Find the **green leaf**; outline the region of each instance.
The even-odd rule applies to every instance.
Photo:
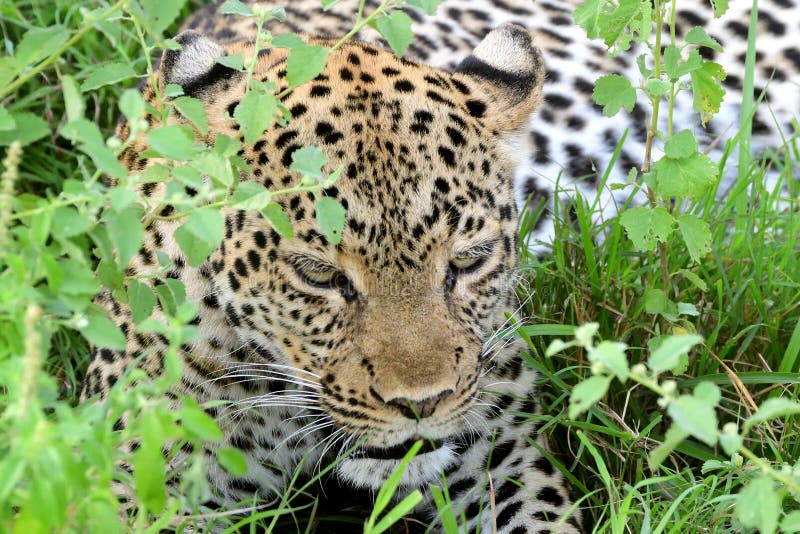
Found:
[[[749,483],[737,494],[736,499],[735,514],[744,527],[757,528],[760,534],[771,534],[776,531],[780,512],[782,499],[779,493],[775,491],[772,479],[766,475],[762,475]]]
[[[695,273],[686,269],[681,269],[677,271],[699,289],[704,292],[708,290],[707,284]]]
[[[712,382],[705,381],[698,384],[695,388],[693,393],[695,397],[713,406],[717,406],[721,398],[721,392],[718,386]]]
[[[651,470],[655,471],[675,449],[689,434],[677,426],[673,424],[667,431],[663,441],[660,445],[653,449],[649,456],[648,460]]]
[[[127,175],[128,171],[118,160],[116,155],[108,148],[97,125],[85,119],[80,119],[68,123],[61,129],[61,135],[68,139],[90,157],[99,170],[111,176],[121,178]]]
[[[120,111],[125,115],[128,120],[135,120],[140,118],[144,115],[145,105],[143,100],[139,91],[135,89],[126,89],[120,97],[119,106]]]
[[[292,162],[290,166],[291,170],[298,172],[306,176],[310,176],[320,180],[325,179],[321,169],[327,161],[324,151],[321,148],[313,146],[307,146],[295,150],[291,155]]]
[[[93,90],[106,85],[115,84],[123,80],[136,76],[135,72],[128,64],[119,62],[111,62],[97,68],[93,68],[91,73],[84,81],[81,86],[81,90],[85,92]]]
[[[63,75],[61,78],[62,93],[65,101],[65,108],[68,122],[78,120],[84,118],[85,106],[83,96],[74,78],[68,75]]]
[[[382,512],[391,501],[392,497],[399,486],[403,475],[411,461],[417,454],[422,446],[423,442],[420,439],[411,446],[390,476],[386,480],[376,495],[372,514],[369,520],[370,524]]]
[[[736,434],[726,434],[724,433],[719,436],[720,445],[725,453],[731,456],[737,452],[741,448],[743,444],[743,439],[740,435]]]
[[[718,52],[722,52],[723,50],[722,46],[701,27],[694,27],[688,31],[685,37],[687,43],[710,48]]]
[[[632,41],[640,43],[645,41],[652,30],[652,6],[649,1],[641,0],[620,0],[616,6],[607,4],[607,9],[602,16],[600,28],[600,35],[604,40],[605,44],[610,48],[612,55],[617,55],[623,51],[630,49]]]
[[[61,26],[52,26],[44,28],[34,28],[26,32],[17,45],[14,52],[17,69],[22,70],[26,67],[34,64],[54,53],[68,40],[69,33],[65,27]]]
[[[315,203],[316,218],[322,232],[328,239],[332,245],[336,245],[341,241],[343,228],[345,223],[345,209],[339,201],[330,197],[319,197]]]
[[[691,72],[693,99],[693,109],[700,114],[703,125],[718,112],[720,105],[725,94],[725,90],[722,88],[721,83],[726,77],[726,73],[721,65],[715,62],[703,61],[700,68]]]
[[[241,183],[233,195],[232,199],[234,208],[248,210],[252,209],[257,210],[262,210],[270,203],[272,195],[263,185],[257,182],[248,181]]]
[[[406,515],[423,500],[423,496],[419,490],[414,490],[404,498],[388,512],[384,515],[378,523],[370,530],[370,534],[380,534],[386,531]]]
[[[103,308],[93,307],[88,310],[88,320],[86,325],[79,329],[83,336],[91,343],[102,348],[107,348],[115,350],[125,350],[126,339],[115,323],[106,316]]]
[[[655,349],[651,351],[647,362],[651,370],[657,373],[663,372],[668,370],[673,371],[681,364],[681,358],[689,353],[694,346],[700,344],[703,340],[702,336],[691,334],[693,335],[674,335],[662,338],[660,343]]]
[[[287,62],[287,70],[286,81],[291,87],[296,87],[317,77],[324,69],[330,50],[324,47],[316,45],[305,44],[293,46]]]
[[[664,57],[664,68],[665,72],[673,82],[677,81],[683,76],[701,68],[702,59],[697,50],[690,51],[686,61],[682,61],[681,50],[674,45],[668,45],[665,50]]]
[[[711,246],[712,236],[709,224],[692,214],[684,214],[677,217],[678,226],[691,257],[695,263],[699,263],[701,259],[711,252]]]
[[[601,29],[601,21],[608,4],[606,0],[587,0],[574,10],[573,15],[574,22],[584,30],[589,38],[592,39],[599,37]]]
[[[728,0],[710,0],[713,7],[714,15],[715,18],[719,18],[727,12],[728,8]]]
[[[245,144],[251,145],[255,143],[263,134],[273,121],[277,108],[277,100],[273,94],[260,89],[254,89],[247,93],[234,110],[234,117],[241,128],[244,135]]]
[[[232,475],[238,477],[244,476],[247,472],[247,465],[245,457],[240,450],[232,447],[224,447],[216,450],[216,456],[221,466]]]
[[[658,314],[664,312],[667,308],[669,299],[666,294],[662,289],[654,288],[649,288],[645,291],[643,301],[644,299],[645,312],[652,314]]]
[[[600,362],[617,377],[618,380],[624,384],[626,381],[629,369],[628,362],[625,352],[627,348],[626,343],[607,341],[602,341],[596,347],[589,351],[588,359],[592,362]]]
[[[619,75],[614,74],[610,74],[601,77],[596,80],[592,97],[596,104],[603,106],[603,114],[610,117],[618,113],[620,109],[624,107],[628,112],[632,111],[636,101],[636,93],[629,80]]]
[[[145,27],[150,33],[157,37],[161,37],[162,33],[173,23],[180,14],[186,0],[138,0],[139,5],[133,5],[131,11],[140,16]]]
[[[147,135],[147,141],[151,148],[163,156],[170,159],[177,160],[190,160],[197,152],[195,145],[195,141],[194,134],[189,127],[181,125],[170,125],[151,130]]]
[[[205,441],[217,441],[223,439],[223,434],[213,417],[208,414],[190,397],[186,397],[182,399],[182,407],[180,413],[180,420],[183,427],[188,431],[193,439]]]
[[[663,197],[680,197],[690,199],[696,199],[704,194],[715,181],[719,169],[710,158],[704,154],[697,152],[686,158],[675,159],[664,156],[654,164],[654,189]]]
[[[147,285],[136,280],[131,280],[128,285],[127,289],[127,293],[134,323],[139,323],[150,317],[156,304],[156,299],[151,288]]]
[[[220,13],[225,14],[235,14],[243,16],[249,17],[253,16],[253,11],[239,0],[227,0],[220,8]]]
[[[795,510],[787,513],[781,522],[781,530],[786,533],[795,533],[800,532],[800,511]]]
[[[138,251],[143,241],[144,234],[140,220],[140,211],[136,206],[131,206],[118,213],[108,212],[104,215],[109,237],[118,255],[117,263],[123,268],[127,266],[130,260]]]
[[[9,146],[13,141],[17,140],[24,146],[32,143],[48,135],[50,132],[48,123],[40,117],[32,113],[25,112],[11,114],[14,125],[11,129],[0,130],[0,146]]]
[[[52,235],[56,238],[66,238],[85,233],[89,228],[93,226],[94,222],[92,217],[79,213],[74,207],[68,206],[62,206],[54,210],[53,218],[58,222],[52,229]]]
[[[401,58],[413,40],[412,21],[408,15],[401,11],[394,11],[388,15],[382,16],[375,21],[375,27],[378,31],[386,40],[396,55]]]
[[[163,509],[166,502],[166,492],[165,461],[159,448],[153,447],[142,447],[135,452],[133,458],[134,480],[138,499],[146,505],[149,512],[158,513]]]
[[[579,383],[574,387],[570,396],[568,417],[573,419],[588,409],[601,399],[606,393],[611,381],[612,377],[595,375]]]
[[[182,96],[175,99],[173,103],[177,110],[193,124],[198,130],[203,137],[208,134],[208,120],[206,111],[203,101],[187,96]]]
[[[650,251],[654,250],[658,242],[666,243],[673,231],[675,220],[665,207],[650,208],[643,206],[638,206],[624,211],[620,217],[620,222],[625,229],[634,246],[641,250]]]
[[[435,14],[442,0],[408,0],[408,5],[416,7],[421,9],[425,11],[427,15],[431,16]]]
[[[57,262],[62,272],[68,274],[64,278],[62,285],[60,289],[61,293],[69,295],[83,296],[96,294],[101,288],[95,279],[91,270],[85,265],[74,259],[62,259]]]
[[[8,110],[0,104],[0,131],[14,130],[16,126],[16,121]]]
[[[242,53],[235,53],[237,54],[228,55],[216,58],[216,63],[217,63],[237,71],[244,71],[244,59]]]
[[[671,87],[670,83],[666,81],[658,79],[648,79],[646,83],[646,89],[649,95],[657,97],[662,96],[668,93]]]
[[[174,236],[185,255],[190,266],[196,267],[203,263],[211,253],[222,241],[224,226],[224,218],[219,211],[209,208],[204,208],[192,213],[184,224],[174,232]]]
[[[670,402],[666,410],[676,425],[689,434],[710,446],[715,445],[717,440],[717,419],[713,405],[700,398],[690,395],[683,395]]]
[[[667,157],[674,159],[687,158],[697,152],[698,144],[692,132],[688,130],[682,130],[666,141],[664,150]]]
[[[275,231],[283,237],[287,239],[292,239],[293,235],[293,230],[292,223],[283,211],[280,205],[274,202],[270,202],[262,211],[262,213],[267,219]]]
[[[754,426],[776,418],[790,416],[800,415],[800,403],[795,400],[782,397],[777,397],[766,400],[762,403],[756,413],[746,419],[743,426],[745,433]]]
[[[303,46],[307,44],[299,35],[292,33],[286,33],[275,37],[271,43],[272,47],[277,48],[287,48],[291,49],[298,46]]]

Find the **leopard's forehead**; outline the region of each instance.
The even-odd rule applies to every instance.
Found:
[[[432,249],[456,238],[466,238],[483,233],[513,233],[515,208],[509,151],[485,120],[487,97],[469,78],[444,72],[398,58],[388,52],[365,44],[352,44],[339,49],[329,58],[325,71],[314,80],[290,93],[283,102],[293,117],[285,126],[276,125],[241,153],[252,172],[242,179],[257,181],[274,191],[297,185],[301,176],[289,169],[295,151],[307,145],[322,148],[328,161],[324,169],[328,174],[342,168],[339,180],[321,193],[337,199],[346,207],[347,219],[341,250],[369,258],[372,268],[381,268],[381,262],[391,262],[401,268],[427,259]],[[302,193],[278,197],[302,242],[324,245],[314,220],[314,194]],[[284,57],[265,54],[258,76],[276,83],[279,91],[285,86],[286,66]],[[241,97],[241,92],[233,88],[218,95],[213,106],[231,112]],[[241,136],[234,121],[221,121],[222,130]]]

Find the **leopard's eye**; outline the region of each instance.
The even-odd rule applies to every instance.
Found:
[[[460,272],[470,272],[476,269],[485,261],[486,257],[484,256],[457,256],[451,260],[451,267]]]
[[[298,277],[304,283],[310,286],[320,289],[331,289],[339,291],[347,300],[354,298],[356,295],[354,287],[349,278],[334,266],[326,262],[305,256],[297,256],[292,258],[291,263]]]

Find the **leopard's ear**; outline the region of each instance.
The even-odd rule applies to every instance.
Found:
[[[488,97],[488,101],[483,116],[494,123],[501,130],[515,130],[525,123],[529,116],[542,101],[542,87],[544,79],[544,66],[541,52],[535,45],[531,35],[524,27],[510,23],[506,23],[487,34],[470,55],[458,65],[456,72],[467,76],[478,82]]]
[[[196,31],[188,30],[177,35],[174,40],[181,45],[181,50],[166,50],[162,56],[160,66],[162,84],[176,84],[182,87],[186,95],[197,96],[224,80],[241,76],[241,72],[216,62],[220,58],[227,55],[224,49],[218,44]]]

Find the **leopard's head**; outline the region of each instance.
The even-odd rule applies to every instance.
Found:
[[[294,151],[304,146],[320,146],[327,158],[326,173],[342,169],[339,180],[320,194],[338,200],[346,210],[346,222],[338,245],[325,236],[316,218],[314,193],[292,193],[276,197],[294,226],[294,238],[282,238],[260,212],[227,210],[224,241],[200,271],[212,280],[216,305],[240,339],[267,361],[287,366],[316,398],[314,408],[349,445],[361,439],[364,445],[342,473],[374,468],[358,460],[401,457],[411,439],[425,438],[440,455],[429,467],[438,469],[448,462],[453,452],[441,452],[442,443],[464,432],[489,360],[487,337],[505,321],[514,295],[513,277],[517,260],[517,216],[512,177],[514,158],[512,139],[540,102],[544,68],[540,54],[525,29],[509,24],[494,30],[452,74],[398,58],[376,46],[355,42],[333,50],[321,76],[289,93],[282,102],[293,116],[286,126],[273,125],[258,141],[240,153],[251,169],[241,176],[275,190],[298,185],[301,176],[289,169]],[[247,77],[215,62],[220,56],[252,51],[250,44],[236,43],[221,46],[196,33],[186,32],[177,37],[184,49],[164,54],[160,82],[182,84],[185,93],[205,101],[211,134],[241,138],[238,125],[230,117],[243,96]],[[261,54],[254,78],[274,82],[280,90],[286,87],[287,51],[276,49]],[[379,482],[385,473],[380,469],[366,477],[360,472],[356,478]],[[502,366],[505,356],[492,362]]]

